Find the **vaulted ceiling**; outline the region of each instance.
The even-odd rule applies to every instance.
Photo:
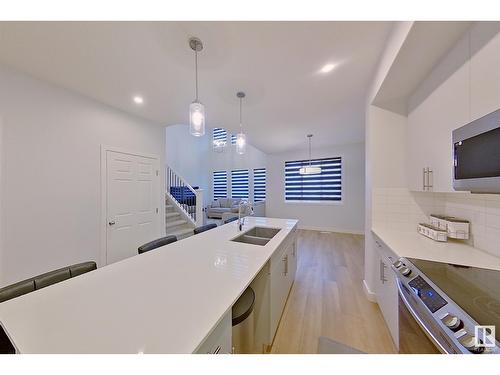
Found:
[[[204,49],[199,54],[199,79],[200,99],[206,106],[207,126],[223,127],[231,131],[238,130],[238,100],[235,94],[241,90],[248,94],[243,104],[243,122],[250,142],[268,154],[306,147],[306,133],[314,133],[314,147],[364,141],[364,105],[366,94],[391,27],[392,22],[0,22],[0,62],[39,78],[80,93],[163,126],[188,122],[188,105],[194,98],[194,55],[188,44],[188,37],[197,36],[204,42]],[[131,101],[134,95],[144,96],[144,103],[140,106]],[[334,69],[327,73],[320,71],[325,64],[334,64]]]

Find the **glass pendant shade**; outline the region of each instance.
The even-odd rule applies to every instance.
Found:
[[[191,103],[189,109],[190,128],[189,129],[191,135],[199,137],[205,135],[205,110],[204,105],[200,103],[195,101],[195,102]]]
[[[238,133],[236,137],[236,152],[239,154],[244,154],[246,150],[246,135],[243,133]]]
[[[317,174],[321,174],[321,167],[307,166],[306,166],[299,169],[299,174],[304,175],[310,175]]]
[[[307,136],[309,144],[309,165],[307,166],[301,167],[299,170],[299,174],[302,175],[310,175],[321,174],[322,172],[321,167],[315,166],[312,165],[311,148],[311,140],[313,136],[312,134],[308,134]]]

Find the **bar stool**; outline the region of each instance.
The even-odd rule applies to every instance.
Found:
[[[177,237],[173,235],[168,236],[158,239],[154,240],[143,245],[138,248],[138,254],[141,254],[155,249],[166,245],[177,241]]]
[[[193,231],[195,235],[209,230],[213,229],[217,227],[217,224],[213,223],[209,224],[195,228]]]

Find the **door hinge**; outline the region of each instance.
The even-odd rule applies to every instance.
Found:
[[[156,214],[160,213],[159,212],[159,209],[157,207],[156,209]]]
[[[159,170],[156,170],[156,176],[159,176]]]

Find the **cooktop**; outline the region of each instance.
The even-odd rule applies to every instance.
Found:
[[[475,321],[481,325],[492,325],[499,328],[495,330],[496,336],[496,340],[500,342],[500,271],[486,269],[418,259],[411,258],[407,258],[448,296],[452,300],[471,316]]]

